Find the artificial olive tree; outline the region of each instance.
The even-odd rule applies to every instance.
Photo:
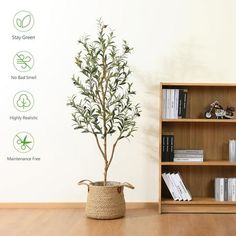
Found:
[[[133,132],[137,129],[135,119],[140,116],[140,108],[139,104],[134,104],[132,98],[136,93],[133,89],[133,85],[129,80],[129,76],[131,72],[128,65],[127,56],[132,50],[125,40],[120,48],[116,45],[115,41],[114,31],[112,30],[100,20],[98,22],[98,34],[97,39],[93,41],[88,37],[83,37],[78,41],[82,49],[75,58],[75,62],[79,69],[79,77],[75,76],[72,78],[74,85],[78,88],[79,94],[72,96],[69,100],[68,105],[72,107],[74,111],[72,114],[74,125],[74,129],[78,129],[85,133],[90,133],[94,136],[104,162],[104,184],[106,186],[108,170],[112,162],[117,145],[120,140],[133,136]]]

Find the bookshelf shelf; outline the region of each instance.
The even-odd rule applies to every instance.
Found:
[[[212,161],[196,162],[161,162],[161,165],[164,166],[235,166],[236,168],[236,163],[231,162],[227,161],[221,160],[219,161]]]
[[[192,199],[194,200],[188,201],[175,201],[172,199],[162,199],[162,204],[175,205],[200,205],[204,204],[215,205],[235,205],[235,202],[231,201],[217,201],[213,198],[204,198],[196,197]]]
[[[195,119],[186,118],[183,118],[179,119],[163,119],[162,122],[170,123],[174,122],[172,123],[183,123],[187,122],[192,123],[199,123],[197,122],[202,123],[236,123],[236,119],[199,119],[201,118]]]
[[[159,168],[159,213],[166,213],[236,213],[236,201],[225,201],[223,202],[214,200],[214,181],[216,177],[232,178],[236,178],[236,163],[228,162],[228,146],[229,140],[236,139],[236,119],[212,119],[198,118],[204,117],[204,113],[211,103],[217,100],[225,109],[228,105],[236,108],[236,84],[210,83],[169,83],[161,83],[160,88],[160,105],[161,109],[160,116],[160,131],[159,136],[160,144],[159,153],[160,157]],[[174,149],[185,149],[203,150],[204,158],[204,162],[164,162],[162,155],[162,140],[162,134],[167,135],[174,135]],[[163,119],[162,112],[165,114],[169,106],[163,107],[163,93],[165,101],[169,102],[166,96],[166,91],[163,92],[164,89],[175,89],[187,91],[187,103],[184,103],[186,110],[185,118],[173,119]],[[174,201],[165,183],[162,178],[162,173],[180,173],[184,183],[189,190],[192,196],[192,201]],[[169,117],[169,115],[164,115],[164,117]]]
[[[174,87],[172,86],[179,87],[234,87],[236,86],[235,83],[226,83],[228,84],[222,83],[179,83],[173,82],[175,83],[169,82],[162,82],[161,85],[167,87]]]
[[[225,201],[223,202],[217,201],[213,198],[204,198],[196,197],[191,201],[176,201],[169,199],[162,199],[162,213],[171,213],[169,212],[178,213],[235,213],[236,209],[236,205],[235,202],[229,201]]]

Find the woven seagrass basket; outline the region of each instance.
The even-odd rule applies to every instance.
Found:
[[[125,186],[126,187],[133,189],[135,188],[129,183],[122,183],[118,182],[108,181],[106,186],[104,186],[102,181],[96,182],[92,182],[88,180],[83,180],[78,183],[80,185],[87,185],[88,189],[88,192],[86,208],[86,216],[90,218],[99,219],[114,219],[123,217],[125,214],[125,202],[123,190]]]

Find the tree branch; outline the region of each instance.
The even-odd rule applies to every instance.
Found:
[[[96,133],[93,133],[95,137],[96,141],[100,151],[101,152],[104,159],[105,161],[105,155],[102,149],[100,144]]]
[[[113,145],[110,159],[108,163],[108,169],[113,159],[116,146],[119,140],[120,140],[121,134],[119,136]]]
[[[93,134],[94,134],[96,141],[96,142],[101,153],[105,161],[105,156],[104,151],[103,151],[98,139],[97,135],[91,125],[90,123],[90,127],[91,129]]]

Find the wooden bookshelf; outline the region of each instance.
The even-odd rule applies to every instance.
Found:
[[[225,108],[228,106],[232,106],[236,108],[236,84],[183,83],[161,83],[160,88],[160,152],[159,177],[160,181],[159,186],[159,209],[160,213],[168,213],[172,212],[187,213],[236,213],[236,202],[225,201],[223,202],[215,201],[214,196],[214,179],[217,177],[236,177],[236,163],[232,163],[228,161],[228,143],[230,139],[236,139],[236,119],[204,119],[204,113],[209,105],[216,100]],[[178,119],[162,119],[162,93],[164,88],[181,88],[188,89],[187,111],[186,118]],[[162,132],[173,132],[175,140],[175,149],[200,149],[204,150],[204,162],[162,162]],[[192,201],[173,201],[161,175],[163,172],[180,172],[184,183],[190,191],[193,197]]]

